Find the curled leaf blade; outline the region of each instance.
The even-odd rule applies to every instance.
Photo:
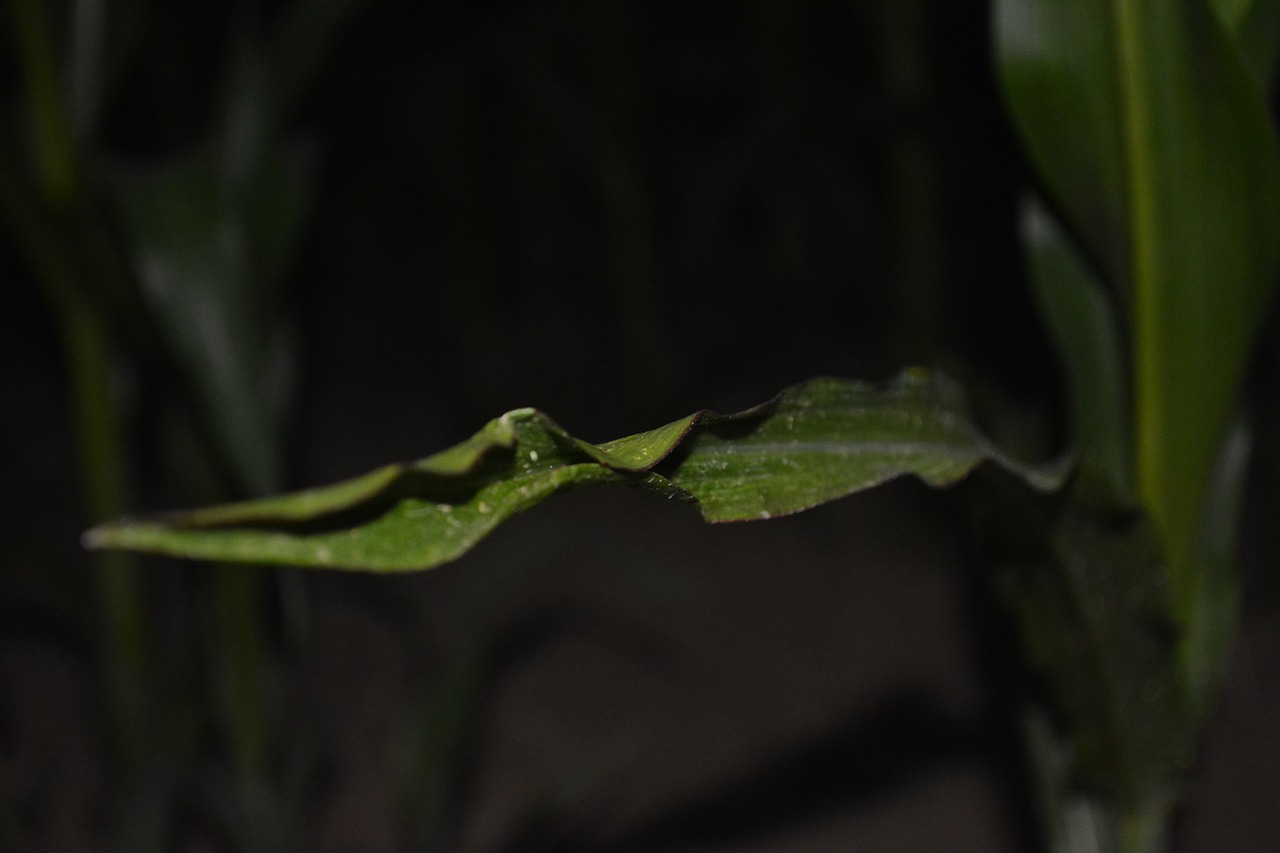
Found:
[[[913,474],[932,486],[945,487],[959,480],[986,459],[1018,473],[1038,488],[1053,489],[1063,472],[1021,466],[1005,457],[971,425],[960,389],[945,378],[910,370],[886,388],[823,377],[785,391],[770,403],[767,418],[729,418],[708,423],[690,439],[669,479],[698,502],[703,515],[710,521],[736,521],[792,514],[873,487],[904,474]]]
[[[389,466],[334,486],[267,499],[100,526],[85,535],[88,547],[124,548],[184,557],[382,571],[409,571],[435,567],[461,556],[508,518],[565,489],[605,483],[621,483],[695,504],[708,521],[738,521],[795,513],[910,473],[936,487],[952,484],[989,459],[1042,491],[1056,489],[1066,476],[1063,464],[1037,469],[1009,460],[971,425],[960,389],[943,376],[910,370],[885,387],[839,379],[818,379],[793,387],[761,406],[728,417],[704,410],[650,431],[597,445],[575,438],[540,411],[525,408],[509,412],[460,444],[418,462]]]

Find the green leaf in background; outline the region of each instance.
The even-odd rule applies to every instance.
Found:
[[[241,488],[260,494],[271,491],[279,472],[279,451],[271,409],[272,394],[267,382],[278,347],[273,344],[262,281],[252,267],[246,222],[221,188],[218,167],[211,156],[202,152],[158,165],[117,170],[118,201],[130,242],[137,279],[156,322],[197,396]]]
[[[1031,269],[1030,282],[1044,322],[1060,357],[1069,395],[1073,440],[1081,455],[1082,477],[1101,477],[1108,502],[1132,503],[1133,493],[1128,397],[1123,341],[1113,301],[1050,212],[1036,200],[1026,202],[1022,216],[1023,241]]]
[[[1015,120],[1052,197],[1090,256],[1099,259],[1128,310],[1132,359],[1133,439],[1137,493],[1152,517],[1168,557],[1173,604],[1188,636],[1186,665],[1200,672],[1198,603],[1209,569],[1201,551],[1206,496],[1214,463],[1236,404],[1242,374],[1271,295],[1280,251],[1280,161],[1262,93],[1223,24],[1255,13],[1243,3],[1222,2],[1214,9],[1199,0],[999,0],[997,17],[1001,71]]]
[[[1169,554],[1174,603],[1185,623],[1193,623],[1206,578],[1199,555],[1204,503],[1218,449],[1234,411],[1244,368],[1271,296],[1280,250],[1280,160],[1265,104],[1212,13],[1198,2],[1121,5],[1126,130],[1133,260],[1136,447],[1139,492],[1157,524]]]
[[[280,428],[291,392],[292,343],[287,318],[280,316],[281,288],[310,204],[313,164],[311,146],[284,133],[284,107],[274,63],[252,18],[243,15],[233,20],[218,98],[206,136],[193,148],[166,159],[133,164],[107,163],[105,169],[127,241],[132,266],[155,323],[190,385],[238,492],[260,495],[280,489]]]
[[[1125,165],[1116,64],[1111,0],[998,0],[995,11],[997,59],[1009,112],[1046,190],[1113,285],[1124,285],[1130,265],[1127,239],[1128,203],[1124,191]]]
[[[1275,65],[1280,42],[1276,35],[1280,30],[1280,2],[1276,0],[1215,0],[1214,4],[1227,32],[1236,44],[1245,65],[1261,91],[1268,91],[1275,74]]]
[[[971,425],[960,389],[944,377],[910,370],[885,387],[838,379],[816,379],[787,390],[766,404],[729,417],[702,411],[649,432],[597,445],[572,437],[545,415],[532,409],[514,410],[494,420],[466,442],[415,463],[389,466],[332,487],[144,520],[124,521],[96,528],[85,535],[88,547],[126,548],[195,558],[388,571],[427,569],[459,557],[505,520],[565,488],[608,482],[623,483],[696,504],[707,521],[755,520],[797,512],[910,473],[937,487],[952,484],[989,459],[1041,490],[1057,489],[1065,477],[1066,465],[1032,469],[1009,460]]]

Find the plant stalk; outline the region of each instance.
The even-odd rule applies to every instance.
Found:
[[[10,7],[32,132],[29,151],[34,163],[38,193],[34,199],[21,193],[20,159],[3,163],[8,174],[0,182],[0,210],[24,253],[57,323],[70,384],[86,511],[93,523],[119,516],[127,510],[126,468],[117,410],[112,398],[110,376],[112,353],[104,323],[82,288],[82,274],[71,259],[77,255],[59,235],[57,224],[67,219],[76,202],[78,168],[65,105],[60,95],[56,59],[49,35],[46,6],[34,0],[11,0]],[[112,717],[117,758],[126,765],[135,764],[143,753],[147,735],[145,687],[147,639],[137,563],[130,555],[99,553],[93,557],[104,644],[104,682]]]

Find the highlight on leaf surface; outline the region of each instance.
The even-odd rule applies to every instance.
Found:
[[[709,522],[763,519],[799,512],[910,473],[937,488],[959,481],[983,461],[991,461],[1043,492],[1058,489],[1066,477],[1065,463],[1033,468],[1009,459],[973,426],[961,388],[942,375],[911,369],[885,385],[822,377],[789,388],[767,403],[730,416],[703,410],[648,432],[598,444],[576,439],[539,410],[518,408],[492,421],[466,441],[417,462],[391,465],[335,485],[270,498],[104,524],[84,534],[86,548],[121,548],[190,558],[390,572],[427,569],[458,558],[505,520],[562,490],[601,483],[620,483],[694,504]]]

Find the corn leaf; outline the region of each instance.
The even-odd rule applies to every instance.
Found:
[[[997,15],[1001,71],[1015,120],[1052,199],[1087,256],[1095,260],[1127,309],[1132,372],[1133,437],[1136,491],[1153,520],[1168,558],[1173,602],[1181,623],[1195,635],[1198,601],[1210,571],[1200,552],[1210,475],[1234,411],[1242,374],[1273,288],[1280,248],[1280,160],[1259,82],[1247,71],[1243,28],[1255,13],[1265,19],[1265,5],[1183,0],[999,0]]]
[[[1236,44],[1246,67],[1262,90],[1268,90],[1274,76],[1277,53],[1280,49],[1280,38],[1276,37],[1280,29],[1280,3],[1275,0],[1214,0],[1214,5],[1226,30]]]
[[[1022,218],[1023,241],[1028,256],[1031,284],[1046,327],[1059,354],[1070,401],[1072,437],[1079,453],[1082,473],[1101,501],[1129,505],[1133,504],[1132,463],[1129,440],[1128,389],[1123,344],[1114,301],[1049,210],[1036,200],[1025,203]]]
[[[132,549],[193,558],[386,571],[424,570],[458,558],[505,520],[561,490],[601,483],[621,483],[695,504],[707,520],[715,522],[761,519],[795,513],[909,473],[934,486],[949,486],[988,459],[1043,491],[1057,489],[1065,479],[1066,464],[1029,468],[1006,457],[972,426],[961,390],[943,376],[908,370],[887,387],[823,377],[789,389],[763,405],[729,417],[703,411],[650,431],[599,445],[574,438],[543,413],[520,408],[492,421],[467,441],[420,461],[386,467],[334,486],[276,497],[100,526],[85,535],[86,546]]]

